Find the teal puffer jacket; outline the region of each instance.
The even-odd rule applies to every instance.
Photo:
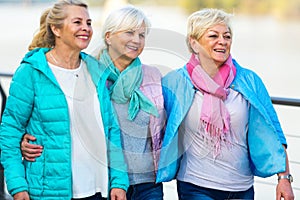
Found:
[[[7,186],[9,193],[12,195],[22,191],[28,191],[32,200],[36,199],[43,200],[70,200],[72,196],[71,146],[70,123],[67,102],[64,95],[47,63],[45,55],[50,49],[46,48],[39,48],[27,53],[13,76],[9,92],[8,98],[1,125],[0,139],[1,147],[1,161],[4,167]],[[107,142],[108,151],[109,179],[109,188],[120,188],[127,190],[128,184],[128,177],[126,171],[126,167],[121,147],[119,127],[116,120],[105,84],[109,71],[102,67],[96,59],[82,52],[81,57],[86,64],[97,90],[100,106]],[[36,162],[28,162],[22,161],[22,156],[20,150],[20,142],[24,133],[30,133],[38,139],[34,142],[44,147],[42,155],[36,159]]]

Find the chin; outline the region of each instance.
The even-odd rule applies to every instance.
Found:
[[[126,53],[128,54],[124,54],[129,58],[131,59],[135,59],[141,54],[135,53]]]

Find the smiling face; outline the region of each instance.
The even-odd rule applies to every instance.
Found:
[[[199,58],[206,60],[211,60],[219,67],[227,60],[230,55],[230,51],[232,42],[232,36],[229,28],[224,24],[218,24],[206,30],[204,34],[202,36],[198,41],[199,42],[198,53]]]
[[[108,52],[111,58],[115,64],[116,66],[116,62],[119,63],[124,63],[128,65],[136,58],[141,54],[143,50],[145,45],[145,41],[146,29],[144,22],[139,28],[124,31],[120,31],[115,33],[109,33],[111,32],[106,33],[105,38],[108,45]],[[125,67],[127,66],[122,66]]]
[[[63,27],[61,28],[52,27],[53,32],[56,36],[56,42],[55,46],[62,46],[67,49],[68,48],[74,50],[78,50],[80,51],[88,47],[90,41],[92,37],[93,31],[91,25],[91,20],[89,16],[89,14],[86,8],[79,6],[75,6],[71,5],[73,6],[67,6],[65,12],[67,13],[67,17],[64,21]]]

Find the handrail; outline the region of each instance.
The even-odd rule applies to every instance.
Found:
[[[5,194],[5,190],[4,177],[4,170],[2,165],[0,163],[0,198],[4,200],[8,200],[13,199],[7,194]],[[4,90],[1,85],[1,81],[0,83],[0,94],[2,99],[1,106],[1,110],[0,123],[1,121],[1,117],[3,113],[4,107],[5,106],[7,97],[4,91]],[[8,77],[12,77],[12,74],[4,73],[0,73],[0,76]],[[1,153],[1,148],[0,151]]]
[[[10,195],[5,192],[4,174],[4,170],[2,165],[0,163],[0,199],[7,200],[11,200],[13,199]],[[0,94],[2,98],[2,100],[0,121],[1,123],[1,117],[3,113],[2,112],[3,112],[7,97],[7,96],[0,82]],[[10,78],[14,75],[11,73],[6,73],[0,72],[0,77]],[[1,153],[1,149],[0,151]]]
[[[12,77],[13,75],[13,73],[0,72],[0,77]]]
[[[271,100],[274,105],[292,106],[296,107],[300,107],[300,99],[291,98],[279,97],[271,97]],[[10,199],[10,197],[6,196],[4,190],[4,177],[3,170],[1,164],[0,165],[0,198],[3,199]],[[10,78],[14,75],[11,73],[6,73],[0,72],[0,77],[3,77]],[[5,102],[7,97],[4,91],[2,89],[1,95],[4,102]],[[268,183],[261,181],[257,181],[264,184],[271,184],[273,183]],[[290,161],[291,163],[300,164],[299,162],[294,161]],[[293,189],[298,190],[300,190],[300,188],[296,187],[293,187]],[[1,86],[1,81],[0,83],[0,88]]]
[[[272,103],[278,105],[293,106],[295,106],[300,107],[300,99],[289,98],[277,97],[271,97]]]
[[[293,106],[300,107],[300,99],[291,98],[277,97],[271,97],[272,103],[276,105],[278,105]],[[13,75],[13,73],[0,72],[0,77],[12,77]]]

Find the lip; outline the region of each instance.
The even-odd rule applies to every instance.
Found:
[[[222,53],[226,53],[226,49],[222,48],[217,48],[213,49],[215,51],[213,52]]]
[[[127,48],[133,51],[138,51],[139,48],[135,46],[130,45],[126,45]]]
[[[76,37],[80,39],[87,40],[91,37],[88,35],[77,35]]]

